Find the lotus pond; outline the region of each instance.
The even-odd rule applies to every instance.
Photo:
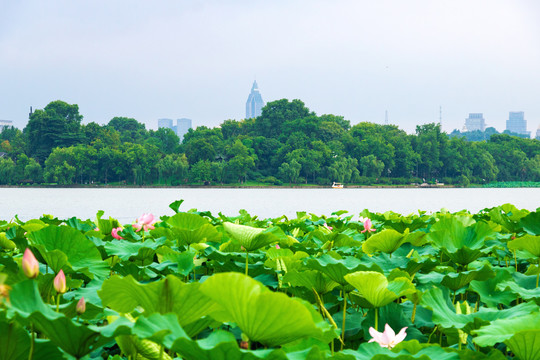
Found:
[[[279,359],[288,360],[321,359],[356,360],[411,359],[540,360],[540,208],[535,213],[506,204],[474,213],[445,211],[404,215],[391,212],[351,214],[341,211],[325,216],[299,212],[295,218],[260,219],[243,211],[233,217],[194,210],[181,211],[181,200],[170,204],[171,211],[158,219],[146,213],[132,224],[122,224],[100,211],[94,219],[60,219],[48,216],[30,220],[0,220],[0,359],[221,359],[234,360]]]

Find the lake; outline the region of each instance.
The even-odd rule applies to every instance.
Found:
[[[536,210],[540,205],[540,188],[506,188],[502,189],[486,188],[415,188],[397,189],[393,188],[315,189],[260,189],[176,188],[103,188],[96,189],[77,188],[0,188],[0,220],[11,220],[16,214],[23,221],[39,217],[43,214],[50,214],[61,219],[65,219],[75,216],[82,219],[94,219],[98,210],[105,210],[105,218],[110,216],[117,219],[124,224],[132,222],[143,213],[150,212],[157,216],[174,214],[168,205],[176,200],[183,199],[180,210],[186,211],[193,208],[203,211],[210,211],[216,215],[220,212],[228,216],[237,215],[240,209],[245,209],[252,215],[257,215],[261,218],[282,216],[295,217],[297,211],[305,211],[319,215],[330,215],[333,211],[346,210],[356,215],[366,208],[374,212],[383,212],[391,210],[405,215],[420,209],[431,212],[446,208],[453,212],[466,209],[474,213],[484,208],[511,203],[521,209]]]

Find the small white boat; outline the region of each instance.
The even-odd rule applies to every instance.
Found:
[[[332,188],[338,189],[342,189],[344,186],[343,184],[334,182],[333,181]]]

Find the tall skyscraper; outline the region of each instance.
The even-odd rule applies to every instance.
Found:
[[[509,118],[506,122],[506,130],[510,132],[529,136],[530,138],[530,133],[527,129],[527,122],[524,116],[524,112],[522,111],[520,112],[509,112]]]
[[[176,125],[177,130],[176,132],[181,141],[182,141],[184,136],[192,126],[192,120],[187,118],[179,118],[181,119],[177,119],[177,127]]]
[[[483,132],[484,130],[485,132],[486,125],[485,120],[482,113],[470,113],[468,118],[465,119],[465,131],[474,131],[478,130]]]
[[[251,92],[248,97],[246,104],[246,119],[253,118],[260,116],[262,112],[262,109],[265,105],[261,95],[259,91],[258,86],[255,80],[252,86]]]

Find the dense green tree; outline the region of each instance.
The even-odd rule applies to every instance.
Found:
[[[34,158],[42,163],[49,155],[54,147],[68,147],[80,143],[83,138],[80,124],[83,117],[79,113],[78,104],[70,105],[60,100],[49,103],[43,110],[37,110],[31,114],[29,121],[23,131],[27,140],[27,152],[29,156]]]
[[[167,154],[171,154],[177,151],[179,146],[180,140],[176,133],[172,129],[166,128],[159,128],[157,131],[149,130],[147,138],[146,143],[156,146],[162,153]]]
[[[384,163],[380,160],[374,155],[370,153],[370,155],[365,156],[360,159],[359,166],[362,171],[362,175],[366,177],[380,177],[385,167]]]
[[[16,167],[14,162],[11,158],[7,157],[1,157],[0,160],[0,185],[11,185],[15,183],[15,181]]]
[[[276,101],[270,102],[263,108],[261,116],[256,118],[254,126],[257,134],[269,138],[278,138],[282,133],[282,128],[285,123],[304,118],[313,114],[305,105],[303,102],[297,99],[290,101],[286,99],[282,99]]]
[[[301,165],[294,159],[289,163],[284,162],[279,168],[279,174],[282,178],[284,181],[289,182],[289,185],[292,185],[292,183],[297,183],[300,173],[301,169]]]

